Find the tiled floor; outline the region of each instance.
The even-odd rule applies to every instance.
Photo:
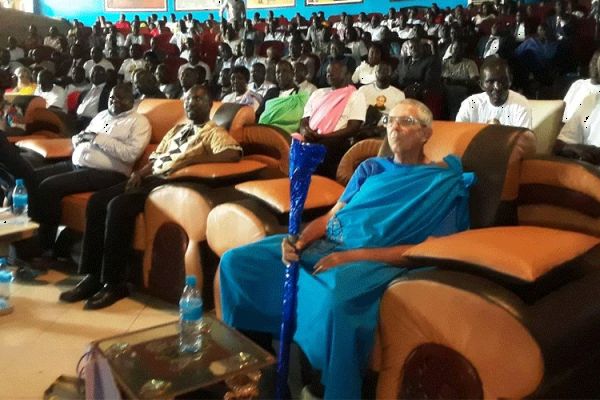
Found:
[[[56,271],[51,271],[40,277],[34,284],[13,283],[11,300],[14,307],[14,313],[0,317],[0,399],[41,399],[45,391],[58,376],[63,375],[75,376],[77,363],[90,341],[175,320],[178,316],[176,307],[146,296],[136,294],[105,309],[96,311],[87,311],[82,309],[83,303],[66,304],[58,301],[59,292],[74,286],[77,279]]]

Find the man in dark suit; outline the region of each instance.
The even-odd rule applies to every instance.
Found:
[[[108,108],[108,99],[112,86],[106,83],[106,69],[98,64],[92,68],[91,75],[91,79],[92,87],[88,90],[81,93],[78,103],[76,121],[76,133],[86,128],[95,115]]]

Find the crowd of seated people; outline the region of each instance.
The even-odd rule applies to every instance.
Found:
[[[556,1],[552,4],[486,3],[442,10],[435,4],[428,8],[390,9],[386,15],[362,13],[356,16],[345,13],[325,19],[324,12],[315,12],[308,19],[298,14],[290,20],[275,16],[271,10],[264,19],[257,13],[251,18],[239,9],[220,22],[211,15],[206,21],[196,20],[190,12],[179,21],[173,13],[170,17],[153,14],[143,21],[138,15],[129,22],[124,14],[113,24],[101,15],[91,28],[74,19],[71,29],[64,35],[52,26],[45,38],[32,24],[27,37],[20,42],[13,36],[8,37],[7,48],[0,51],[0,68],[15,76],[11,90],[21,94],[45,94],[54,98],[50,105],[75,114],[73,106],[69,107],[66,98],[76,92],[84,92],[90,84],[92,68],[96,65],[104,66],[108,82],[132,82],[135,70],[148,69],[156,76],[155,88],[137,96],[179,98],[194,84],[207,84],[214,98],[253,104],[254,110],[263,110],[265,95],[276,84],[275,69],[280,59],[304,65],[307,71],[295,77],[300,90],[309,92],[329,86],[327,75],[328,67],[334,60],[343,61],[356,88],[374,83],[379,65],[383,60],[392,67],[391,86],[402,90],[406,96],[423,100],[431,107],[430,97],[442,99],[432,108],[437,119],[454,119],[463,99],[480,91],[478,86],[479,68],[485,58],[498,57],[506,60],[511,70],[512,89],[528,98],[548,96],[562,98],[567,87],[552,91],[557,79],[569,73],[587,75],[584,67],[591,56],[591,50],[583,51],[575,38],[590,31],[586,9],[573,2]],[[235,67],[243,67],[249,72],[245,90],[241,83],[236,89],[230,82]],[[55,87],[45,82],[45,91],[36,87],[40,70],[50,71],[52,76],[44,74],[43,80],[53,79]],[[187,67],[198,71],[184,86],[181,81]],[[73,76],[76,66],[85,70],[85,80]],[[59,95],[59,86],[67,90],[64,97]]]
[[[277,18],[271,10],[264,20],[257,12],[251,19],[241,20],[234,15],[218,23],[212,15],[204,22],[194,19],[191,13],[181,19],[153,14],[144,21],[136,15],[130,22],[123,14],[115,24],[100,16],[91,28],[74,19],[71,29],[64,36],[53,26],[44,38],[33,24],[22,42],[10,36],[5,49],[0,49],[0,91],[17,95],[36,95],[45,99],[48,109],[72,117],[75,137],[86,129],[96,116],[108,109],[111,90],[132,90],[132,110],[145,98],[183,99],[195,85],[200,85],[216,100],[252,106],[258,121],[280,127],[291,136],[325,145],[328,149],[327,159],[318,172],[332,178],[343,154],[353,143],[366,137],[385,135],[385,118],[395,106],[405,98],[421,100],[434,112],[434,118],[532,127],[532,118],[527,99],[541,94],[540,88],[554,85],[556,78],[576,71],[582,79],[574,83],[566,98],[565,120],[575,116],[561,136],[555,151],[560,154],[600,163],[600,157],[588,145],[596,145],[586,118],[596,103],[590,98],[580,108],[571,101],[600,92],[598,56],[581,50],[575,38],[580,33],[585,34],[591,20],[586,18],[586,10],[574,3],[557,1],[553,6],[488,3],[442,10],[435,3],[429,8],[390,9],[387,15],[341,15],[326,19],[322,12],[314,13],[307,19],[298,14],[293,19]],[[2,111],[2,128],[15,121]],[[589,64],[588,80],[580,67]],[[561,99],[564,92],[554,92]]]

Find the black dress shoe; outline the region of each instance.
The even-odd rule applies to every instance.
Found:
[[[84,309],[93,310],[105,308],[126,297],[129,295],[129,291],[125,283],[107,283],[95,294],[85,302]]]
[[[90,275],[88,275],[83,279],[72,289],[64,292],[60,294],[59,299],[62,301],[71,303],[83,300],[89,298],[95,294],[102,286],[98,279]]]

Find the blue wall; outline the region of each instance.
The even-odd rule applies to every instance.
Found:
[[[38,0],[37,9],[42,15],[70,19],[77,18],[85,24],[90,25],[94,22],[97,16],[102,14],[106,16],[107,20],[116,21],[120,13],[114,12],[110,13],[104,12],[104,0]],[[275,10],[276,15],[283,15],[289,18],[294,16],[296,12],[300,12],[303,16],[308,16],[314,11],[324,10],[326,16],[339,14],[343,11],[352,14],[357,14],[362,11],[387,13],[388,9],[393,6],[397,8],[415,5],[429,5],[432,0],[407,0],[403,1],[377,0],[366,0],[362,3],[324,6],[305,6],[305,0],[296,0],[297,7],[280,8]],[[443,8],[447,6],[453,6],[460,3],[465,4],[465,0],[437,0],[438,5]],[[201,11],[193,12],[195,18],[202,20],[207,18],[209,12]],[[175,0],[167,0],[167,14],[175,11]],[[129,20],[135,14],[140,15],[144,19],[150,13],[127,13]],[[254,10],[250,9],[248,14],[251,15],[258,10],[264,17],[268,9]],[[177,12],[178,17],[182,16],[187,12]],[[159,16],[165,13],[158,12]]]

